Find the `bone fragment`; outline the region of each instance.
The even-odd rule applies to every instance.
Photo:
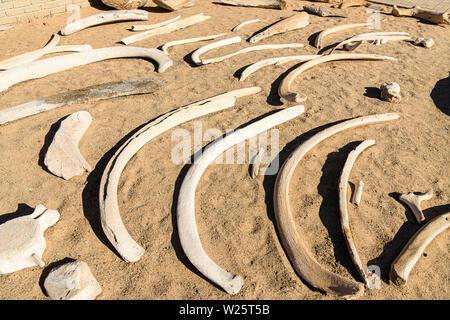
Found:
[[[12,28],[12,25],[3,25],[5,26],[0,26],[0,31],[4,31]]]
[[[145,6],[148,0],[101,0],[102,3],[113,8],[120,10],[130,10],[139,8]]]
[[[260,149],[257,153],[252,160],[251,173],[251,177],[252,179],[256,178],[259,174],[259,171],[261,163],[264,150],[265,149],[261,148]]]
[[[386,82],[381,85],[380,90],[380,95],[381,99],[386,101],[391,102],[397,103],[401,101],[401,98],[400,87],[397,83],[393,82]]]
[[[407,40],[411,40],[409,33],[401,32],[378,32],[374,33],[366,33],[354,36],[341,42],[334,47],[330,52],[331,55],[335,50],[348,44],[352,44],[356,42],[368,41],[381,40],[398,41]],[[349,49],[353,49],[358,46],[350,46]]]
[[[417,6],[413,8],[409,9],[401,9],[394,5],[392,12],[393,15],[399,17],[406,16],[418,18],[435,24],[442,25],[450,25],[450,11],[442,12],[437,12],[423,9]]]
[[[428,192],[420,194],[415,194],[411,192],[406,194],[403,194],[398,198],[409,207],[413,213],[415,217],[419,223],[424,222],[425,218],[421,209],[421,203],[422,201],[431,199],[433,197],[433,193],[432,191],[428,191]]]
[[[173,46],[178,45],[195,42],[202,41],[212,40],[227,35],[227,33],[220,33],[222,34],[218,34],[207,36],[192,38],[168,42],[165,44],[161,46],[161,50],[165,53],[168,54],[168,48]]]
[[[354,195],[353,203],[359,206],[361,199],[364,186],[364,182],[360,180],[356,188]]]
[[[348,16],[347,15],[329,10],[322,7],[316,6],[311,6],[305,5],[304,7],[303,5],[303,10],[311,14],[313,14],[322,17],[340,17],[345,18]]]
[[[414,41],[414,45],[422,45],[424,47],[429,48],[433,46],[435,42],[434,41],[432,38],[423,38],[419,37]]]
[[[180,16],[179,16],[174,17],[174,18],[157,23],[149,25],[132,25],[131,31],[139,31],[150,30],[164,26],[176,21],[180,19],[182,17]]]
[[[339,8],[344,9],[349,7],[360,6],[367,6],[371,4],[364,0],[344,0],[339,4]]]
[[[175,11],[185,7],[187,5],[191,3],[191,0],[152,0],[156,5],[167,10],[171,11]]]
[[[252,19],[254,20],[249,20],[241,23],[235,26],[232,30],[232,32],[235,32],[239,30],[244,26],[250,24],[262,21],[264,20],[258,19]]]
[[[287,1],[285,0],[217,0],[216,3],[225,4],[233,6],[252,7],[265,8],[282,9],[282,10],[286,8],[287,6]]]
[[[242,41],[241,37],[237,36],[234,37],[217,41],[206,45],[199,48],[192,53],[191,58],[194,63],[199,66],[203,64],[202,60],[200,59],[200,55],[205,53],[213,49],[227,45],[234,44]]]
[[[356,24],[348,24],[335,26],[324,30],[318,34],[318,35],[315,39],[315,47],[319,49],[322,48],[323,39],[328,35],[329,35],[333,33],[342,31],[353,28],[370,26],[370,23],[360,23]]]

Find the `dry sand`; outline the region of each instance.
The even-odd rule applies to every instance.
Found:
[[[175,224],[175,205],[180,184],[188,166],[173,164],[170,153],[177,143],[171,140],[172,129],[141,149],[128,164],[121,177],[118,195],[122,219],[131,235],[147,251],[137,263],[126,263],[113,251],[101,229],[98,205],[99,184],[104,167],[114,152],[134,129],[161,114],[201,99],[242,87],[260,86],[263,92],[237,100],[236,107],[201,118],[203,129],[217,128],[223,132],[243,125],[255,118],[293,104],[281,103],[276,92],[279,80],[295,63],[265,67],[241,83],[234,75],[238,69],[265,58],[297,54],[317,54],[317,49],[310,45],[314,34],[336,24],[364,22],[368,16],[364,8],[347,8],[347,19],[310,16],[310,25],[303,29],[265,39],[260,44],[301,42],[305,48],[253,52],[234,57],[221,63],[197,67],[190,66],[189,54],[205,42],[177,46],[169,49],[174,65],[162,74],[156,73],[152,63],[143,59],[118,59],[95,63],[15,85],[0,95],[1,109],[66,91],[106,82],[139,77],[154,77],[166,81],[166,87],[155,94],[114,99],[91,104],[72,105],[0,126],[0,222],[28,213],[39,203],[61,212],[60,222],[46,231],[47,248],[43,256],[46,268],[35,267],[0,276],[0,299],[47,299],[42,284],[50,269],[66,258],[79,259],[87,263],[103,288],[102,299],[338,299],[313,290],[295,273],[280,243],[275,223],[272,198],[275,176],[250,178],[248,165],[210,165],[200,181],[196,195],[196,217],[201,240],[208,255],[223,268],[244,277],[244,285],[238,295],[230,296],[202,276],[188,261],[180,247]],[[313,149],[296,169],[291,184],[290,199],[300,233],[319,262],[327,269],[349,278],[360,279],[349,257],[340,228],[337,191],[339,175],[347,155],[359,140],[375,139],[377,144],[360,155],[351,173],[350,182],[365,181],[365,187],[360,207],[349,206],[350,224],[363,265],[378,265],[381,269],[381,289],[366,291],[360,299],[449,299],[449,231],[442,232],[427,248],[413,270],[405,287],[389,285],[388,276],[390,265],[407,241],[420,228],[412,213],[396,199],[399,193],[433,190],[435,196],[422,205],[427,220],[449,209],[449,87],[449,29],[425,23],[412,18],[399,18],[383,14],[381,22],[383,31],[407,31],[413,36],[432,37],[436,43],[430,50],[407,42],[390,42],[381,46],[363,45],[356,52],[376,53],[398,58],[395,62],[362,61],[334,62],[315,67],[296,80],[294,87],[308,96],[304,115],[279,126],[281,161],[301,142],[326,124],[358,116],[398,111],[400,120],[351,129],[330,138]],[[245,39],[266,25],[293,13],[292,7],[286,11],[225,6],[197,0],[194,7],[171,13],[149,6],[150,22],[126,22],[93,27],[62,38],[60,44],[90,44],[95,48],[123,45],[115,43],[132,33],[126,29],[133,24],[154,23],[180,15],[184,17],[202,12],[213,17],[195,26],[135,43],[134,46],[157,47],[168,41],[226,32],[243,21],[259,18],[266,21],[245,26],[237,34]],[[43,158],[61,118],[80,110],[89,110],[94,120],[80,143],[80,151],[95,170],[67,181],[50,174],[43,165]],[[21,25],[0,33],[1,59],[39,48],[66,24],[69,13]],[[399,105],[380,101],[377,88],[387,80],[401,84],[403,98]],[[205,57],[219,56],[251,45],[243,42],[207,53]],[[369,29],[355,29],[326,38],[326,46]],[[81,9],[82,18],[101,11],[96,8]],[[193,131],[193,120],[178,127]],[[298,0],[297,7],[310,2]]]

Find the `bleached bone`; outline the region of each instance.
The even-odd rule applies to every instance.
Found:
[[[8,221],[0,225],[0,274],[8,274],[26,268],[36,266],[43,266],[42,256],[46,246],[46,241],[44,237],[44,231],[55,224],[59,220],[60,214],[55,210],[49,210],[40,204],[35,207],[34,212],[29,215],[16,218]]]
[[[436,217],[431,220],[416,232],[401,251],[398,257],[394,261],[391,266],[390,273],[390,280],[397,285],[404,285],[407,281],[411,271],[421,256],[427,246],[434,238],[447,229],[450,225],[450,212],[446,213]]]
[[[265,38],[278,34],[299,29],[304,27],[309,24],[309,14],[305,12],[301,12],[294,15],[283,19],[268,27],[261,30],[247,40],[251,43],[255,43]]]
[[[423,38],[419,37],[414,41],[414,45],[421,45],[427,48],[429,48],[433,46],[434,44],[434,40],[431,38]]]
[[[291,153],[278,172],[276,179],[274,193],[274,206],[276,222],[281,240],[284,248],[296,272],[306,281],[315,288],[322,290],[329,293],[336,293],[342,295],[357,295],[362,293],[363,288],[362,284],[333,273],[322,267],[313,257],[296,228],[293,214],[289,202],[289,189],[290,181],[296,167],[310,150],[320,142],[333,135],[344,130],[366,124],[397,119],[399,116],[394,113],[389,113],[360,117],[341,122],[317,133],[299,146]]]
[[[308,61],[315,58],[320,57],[320,55],[302,55],[298,56],[288,56],[275,58],[271,58],[259,61],[259,62],[254,63],[247,67],[243,70],[240,76],[240,81],[243,81],[249,76],[253,73],[261,68],[269,65],[287,63],[287,62],[296,60],[303,61]]]
[[[303,5],[303,10],[311,14],[313,14],[322,17],[340,17],[345,18],[348,16],[347,15],[329,10],[322,7],[314,6],[309,6],[305,5],[304,7]]]
[[[119,41],[127,45],[139,41],[146,39],[153,36],[158,35],[169,33],[173,31],[185,28],[204,21],[212,17],[206,16],[200,13],[168,24],[148,31],[142,32],[138,34],[125,38]]]
[[[49,54],[54,53],[69,52],[79,52],[91,50],[93,49],[91,45],[63,45],[61,46],[57,46],[51,49],[46,53]]]
[[[281,9],[285,9],[287,6],[287,1],[285,0],[217,0],[213,2],[224,4],[234,6],[251,7],[266,8]]]
[[[264,20],[258,19],[252,19],[254,20],[249,20],[241,23],[235,26],[232,30],[232,32],[235,32],[242,28],[243,26],[254,23],[259,22]]]
[[[364,182],[360,180],[356,188],[354,195],[353,203],[359,206],[361,199],[364,186]]]
[[[293,43],[289,44],[274,44],[262,45],[245,48],[233,53],[220,57],[215,58],[205,59],[202,60],[202,64],[207,64],[219,62],[237,55],[250,52],[261,50],[271,50],[278,49],[293,48],[297,48],[304,47],[304,45],[299,43]]]
[[[176,21],[180,19],[182,17],[180,16],[179,16],[174,17],[174,18],[157,23],[149,25],[132,25],[131,31],[138,31],[149,30],[161,27]]]
[[[243,285],[243,279],[241,276],[229,273],[216,264],[206,253],[203,248],[201,243],[196,224],[195,215],[195,193],[197,185],[203,173],[211,162],[226,150],[239,143],[247,139],[298,116],[304,112],[304,106],[294,106],[296,107],[287,108],[268,116],[245,127],[237,130],[223,138],[217,139],[206,147],[195,164],[190,167],[180,187],[179,196],[177,206],[177,219],[178,233],[183,250],[190,261],[203,275],[216,284],[224,289],[228,294],[237,294]]]
[[[330,52],[331,55],[336,49],[347,44],[351,44],[356,42],[367,41],[379,40],[398,41],[402,41],[411,40],[409,33],[403,32],[378,32],[374,33],[367,33],[354,36],[341,42],[334,47]]]
[[[101,0],[102,3],[113,8],[120,10],[126,10],[137,9],[137,8],[145,6],[147,2],[147,0]]]
[[[264,150],[265,149],[261,148],[259,150],[252,160],[251,173],[251,177],[252,179],[256,178],[259,174],[259,171],[261,163]]]
[[[86,171],[91,172],[91,167],[83,157],[78,148],[78,143],[91,124],[92,118],[90,114],[86,111],[80,111],[72,114],[62,121],[59,128],[52,141],[45,156],[44,163],[50,172],[66,180],[68,180],[74,176],[79,175]]]
[[[336,32],[338,32],[353,28],[362,27],[366,27],[372,25],[369,23],[359,23],[357,24],[348,24],[335,26],[324,30],[318,34],[318,35],[315,39],[315,47],[319,49],[322,47],[323,40],[326,36]]]
[[[104,170],[101,181],[99,195],[100,218],[103,230],[108,239],[123,259],[128,262],[134,262],[139,260],[145,251],[140,245],[133,240],[127,231],[121,219],[118,205],[117,192],[120,175],[130,159],[147,143],[155,137],[180,124],[210,113],[215,112],[229,108],[233,106],[236,98],[256,93],[262,90],[258,87],[252,87],[233,91],[203,100],[195,103],[169,112],[148,123],[138,131],[121,146],[110,160]]]
[[[351,231],[348,216],[347,201],[347,191],[348,181],[353,165],[360,153],[369,147],[375,144],[375,140],[366,140],[360,144],[352,151],[349,154],[342,170],[339,183],[339,203],[341,227],[350,256],[360,275],[367,287],[370,288],[370,282],[364,270],[356,248]]]
[[[413,8],[409,9],[401,9],[394,5],[392,12],[393,15],[398,17],[407,16],[413,17],[425,20],[432,23],[440,25],[450,25],[450,11],[443,12],[439,12],[428,10],[423,9],[417,6]]]
[[[380,97],[381,99],[389,102],[393,102],[397,103],[401,101],[401,98],[400,87],[397,83],[393,82],[386,82],[381,85],[380,90]]]
[[[125,96],[152,93],[164,87],[165,83],[159,79],[149,78],[142,79],[138,78],[106,83],[92,86],[55,95],[44,99],[36,100],[6,109],[0,110],[0,125],[6,123],[63,106],[78,103],[78,104]]]
[[[340,3],[339,8],[344,9],[349,7],[360,6],[368,6],[369,4],[367,1],[363,0],[344,0]]]
[[[421,209],[421,203],[422,201],[431,199],[433,197],[433,193],[432,191],[428,191],[428,192],[420,194],[417,195],[411,192],[406,194],[403,194],[398,198],[409,207],[413,213],[416,219],[419,223],[424,222],[425,218]]]
[[[220,47],[227,45],[234,44],[242,41],[241,37],[237,36],[234,37],[217,41],[206,45],[199,48],[194,51],[191,56],[192,61],[198,66],[203,64],[202,60],[200,59],[200,55],[215,48]]]
[[[34,62],[24,65],[15,67],[0,73],[0,92],[5,90],[13,85],[27,80],[41,78],[51,74],[66,70],[75,67],[109,59],[129,57],[140,57],[155,60],[158,64],[158,72],[163,72],[173,64],[172,60],[160,50],[152,48],[126,47],[110,47],[106,48],[97,49],[49,58]]]
[[[347,53],[345,54],[337,54],[321,56],[317,58],[311,60],[290,71],[288,75],[282,80],[279,86],[278,91],[280,97],[288,101],[297,102],[301,102],[307,99],[306,95],[299,93],[293,92],[291,89],[291,85],[298,76],[305,71],[319,64],[330,61],[349,60],[397,60],[394,58],[372,54],[363,54]]]
[[[12,28],[12,25],[8,25],[4,26],[0,26],[0,31],[4,31]]]
[[[173,41],[167,43],[161,46],[161,50],[165,53],[168,54],[168,48],[173,46],[178,45],[195,42],[202,41],[212,40],[227,35],[227,33],[221,33],[221,34],[199,37],[186,39]]]
[[[192,1],[190,0],[152,0],[156,5],[170,11],[175,11],[184,7],[189,3]]]

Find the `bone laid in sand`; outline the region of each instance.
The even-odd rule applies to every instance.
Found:
[[[351,170],[359,154],[367,148],[375,144],[375,140],[366,140],[360,144],[352,151],[349,154],[342,170],[339,183],[339,203],[341,227],[350,256],[360,275],[367,287],[370,288],[370,282],[365,272],[358,254],[351,231],[348,216],[347,201],[347,193],[348,181]]]
[[[440,25],[450,25],[450,11],[443,12],[439,12],[428,10],[423,9],[417,6],[413,8],[409,9],[398,8],[397,6],[394,6],[392,13],[395,16],[401,17],[405,16],[409,17],[413,17],[428,21],[429,22]]]
[[[140,21],[148,20],[148,12],[144,10],[134,9],[136,10],[113,10],[93,15],[66,25],[60,32],[61,35],[69,35],[79,31],[90,27],[108,23],[125,21],[136,20],[142,20]]]
[[[203,64],[202,60],[200,59],[200,55],[205,53],[213,49],[227,45],[234,44],[242,41],[241,37],[237,36],[234,37],[217,41],[206,45],[199,48],[194,51],[191,56],[191,60],[198,66]]]
[[[101,0],[102,3],[113,8],[120,10],[127,10],[136,9],[145,6],[148,0]]]
[[[152,0],[156,5],[170,11],[175,11],[184,7],[192,1],[190,0]]]
[[[239,30],[244,26],[250,24],[262,21],[264,20],[258,19],[252,19],[254,20],[249,20],[241,23],[235,26],[232,30],[232,32],[235,32]]]
[[[384,82],[380,87],[380,98],[385,101],[397,103],[401,101],[401,90],[400,85],[394,82]]]
[[[304,47],[304,45],[299,43],[292,43],[290,44],[274,44],[262,45],[245,48],[233,53],[220,57],[215,58],[205,59],[202,60],[202,64],[207,64],[219,62],[237,55],[250,52],[262,50],[287,49],[285,48],[297,48]]]
[[[422,201],[431,199],[433,195],[433,191],[428,191],[428,192],[420,194],[415,194],[411,192],[406,194],[403,194],[398,198],[409,207],[413,213],[416,219],[419,223],[424,222],[425,218],[421,209],[421,203]]]
[[[10,220],[0,225],[0,274],[8,274],[26,268],[36,266],[44,267],[45,263],[41,259],[46,246],[46,241],[44,237],[44,231],[55,224],[59,220],[60,214],[55,210],[48,210],[42,205],[37,205],[33,213],[29,215]]]
[[[353,202],[355,205],[359,206],[361,199],[364,186],[364,182],[360,180],[358,183],[358,184],[354,193]]]
[[[319,132],[307,140],[295,149],[289,156],[282,166],[277,175],[274,192],[274,206],[276,223],[283,246],[296,272],[306,281],[315,288],[322,290],[328,293],[336,293],[340,295],[357,295],[362,293],[363,289],[363,284],[354,281],[328,271],[319,264],[312,255],[297,229],[295,225],[295,220],[289,202],[289,191],[290,181],[296,167],[311,149],[325,139],[337,133],[347,129],[371,123],[393,120],[399,118],[398,114],[392,113],[360,117],[352,119],[339,123]]]
[[[281,82],[278,89],[279,96],[284,99],[288,101],[297,102],[301,102],[307,99],[306,95],[298,93],[292,91],[291,86],[294,81],[300,74],[316,65],[326,62],[332,61],[347,60],[397,60],[394,58],[371,54],[360,54],[349,53],[345,54],[337,54],[321,56],[317,58],[311,60],[292,70]]]
[[[370,23],[360,23],[356,24],[348,24],[335,26],[324,30],[318,34],[318,35],[315,39],[315,47],[319,49],[323,48],[322,47],[323,39],[328,35],[338,32],[353,28],[364,27],[370,26]]]
[[[427,246],[434,238],[447,229],[450,225],[450,212],[445,213],[432,219],[415,233],[402,250],[399,255],[394,261],[391,266],[390,273],[390,280],[397,285],[405,285],[413,268],[421,256]]]
[[[0,92],[5,90],[13,85],[27,80],[41,78],[51,74],[66,70],[75,67],[109,59],[131,57],[140,57],[155,60],[158,64],[158,72],[163,72],[174,63],[172,60],[160,50],[152,48],[126,47],[111,47],[105,48],[97,49],[49,58],[27,64],[9,69],[0,73]]]
[[[128,162],[144,145],[157,136],[180,124],[213,112],[215,112],[229,108],[233,106],[236,98],[256,93],[262,90],[258,87],[251,87],[233,91],[197,102],[193,104],[174,110],[162,115],[144,126],[130,138],[118,149],[105,168],[101,179],[99,195],[100,218],[103,230],[108,239],[123,259],[128,262],[134,262],[139,260],[145,251],[140,245],[131,238],[124,225],[120,216],[117,194],[118,186],[121,174]]]
[[[78,148],[78,143],[92,122],[92,116],[86,111],[80,111],[72,114],[61,122],[60,126],[51,143],[45,156],[44,163],[50,172],[66,180],[68,180],[74,176],[79,175],[86,171],[90,172],[92,170],[90,166],[81,154]]]
[[[180,16],[179,16],[174,17],[174,18],[157,23],[149,25],[133,25],[131,31],[139,31],[150,30],[164,26],[176,21],[180,19],[182,17]]]
[[[252,7],[264,8],[281,9],[285,9],[287,6],[287,1],[285,0],[216,0],[218,1],[213,1],[220,4],[225,4],[233,6]]]
[[[349,7],[362,6],[367,6],[371,4],[364,0],[344,0],[339,4],[339,8],[344,9]]]
[[[180,45],[190,43],[202,41],[212,40],[227,35],[227,33],[221,33],[221,34],[199,37],[186,39],[173,41],[167,43],[161,46],[161,50],[165,53],[168,54],[168,48],[176,45]]]
[[[429,48],[433,46],[435,42],[434,41],[432,38],[425,38],[419,37],[414,41],[414,45],[422,45],[424,47]]]
[[[244,69],[241,74],[239,81],[243,81],[249,76],[256,71],[263,67],[275,64],[279,64],[286,63],[290,61],[298,60],[299,61],[308,61],[315,58],[320,57],[320,55],[302,55],[298,56],[289,56],[273,58],[266,59],[252,64]]]
[[[347,15],[329,10],[322,7],[314,6],[309,6],[305,5],[307,6],[303,6],[303,10],[311,14],[313,14],[322,17],[340,17],[345,18],[348,16]]]
[[[287,18],[283,19],[260,31],[251,37],[247,40],[251,43],[255,43],[265,38],[278,34],[299,29],[304,27],[309,24],[309,14],[305,12],[301,12]]]
[[[245,127],[237,130],[223,138],[216,139],[215,141],[206,147],[196,163],[190,167],[181,185],[179,195],[177,206],[177,219],[178,233],[183,250],[190,261],[203,275],[216,284],[224,289],[228,294],[237,294],[243,285],[243,277],[230,273],[218,266],[206,253],[203,249],[197,229],[195,217],[195,193],[197,185],[203,173],[206,169],[218,156],[231,147],[247,139],[298,116],[304,112],[304,106],[294,106],[296,107],[287,108],[268,116]]]
[[[336,45],[330,52],[331,55],[335,50],[348,44],[359,43],[363,41],[385,40],[392,41],[402,41],[411,40],[409,33],[403,32],[378,32],[376,33],[367,33],[358,35],[345,40]],[[358,46],[351,46],[346,49],[353,49]]]
[[[128,37],[121,40],[120,41],[126,45],[139,41],[146,39],[153,36],[158,35],[169,33],[173,31],[185,28],[204,21],[212,17],[206,16],[201,13],[200,14],[194,15],[168,24],[163,26]]]
[[[259,175],[260,167],[264,150],[265,149],[261,148],[259,150],[252,160],[251,173],[251,175],[250,173],[252,179],[256,178]]]
[[[5,26],[0,26],[0,31],[3,31],[8,30],[12,28],[12,25],[7,25]]]

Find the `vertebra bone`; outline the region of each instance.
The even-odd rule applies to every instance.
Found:
[[[427,48],[429,48],[433,46],[434,44],[434,40],[431,38],[423,38],[419,37],[414,41],[414,45],[421,45]]]
[[[421,203],[422,201],[431,199],[433,197],[433,193],[432,191],[428,191],[428,192],[420,194],[417,195],[411,192],[406,194],[403,194],[398,198],[409,207],[413,213],[415,217],[419,223],[424,222],[425,218],[421,209]]]
[[[381,85],[380,90],[380,95],[381,99],[389,102],[393,102],[397,103],[401,101],[401,98],[400,87],[397,83],[393,82],[386,82]]]
[[[172,41],[165,44],[161,46],[161,50],[165,53],[168,54],[168,48],[173,46],[178,45],[195,42],[202,41],[212,40],[227,35],[227,33],[222,33],[220,34],[219,34],[208,36],[192,38],[180,40]]]
[[[201,59],[200,60],[200,55],[210,50],[223,46],[233,44],[240,42],[242,41],[241,37],[237,36],[234,37],[217,41],[206,45],[199,48],[192,53],[191,58],[193,62],[197,65],[202,65],[203,63]]]

